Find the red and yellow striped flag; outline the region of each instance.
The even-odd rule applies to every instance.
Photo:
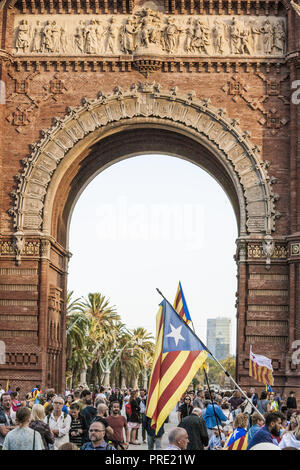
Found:
[[[248,442],[248,434],[246,429],[242,428],[237,428],[231,433],[226,442],[224,446],[223,450],[247,450]]]
[[[157,338],[153,366],[150,379],[146,411],[146,416],[152,418],[151,425],[157,433],[181,396],[185,391],[201,366],[206,359],[208,354],[205,346],[181,318],[167,302],[163,300],[156,318],[157,325],[156,338]]]
[[[252,351],[252,347],[250,345],[250,354],[249,371],[249,375],[257,380],[257,381],[266,385],[274,385],[273,370],[272,363],[271,359],[261,355],[254,354]]]
[[[179,283],[177,291],[174,302],[173,307],[180,316],[187,324],[191,324],[191,319],[188,308],[186,303],[181,284],[180,280]]]

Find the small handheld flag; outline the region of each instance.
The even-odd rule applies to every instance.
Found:
[[[157,433],[181,396],[185,391],[199,369],[207,357],[208,353],[205,346],[166,300],[163,300],[157,315],[157,338],[153,366],[150,379],[146,411],[146,416],[152,418],[151,425]]]
[[[246,429],[242,428],[237,428],[231,433],[224,446],[223,450],[247,450],[248,442],[248,434]]]
[[[267,385],[267,384],[272,385],[274,384],[273,371],[272,363],[271,359],[261,355],[254,354],[252,351],[252,347],[250,345],[250,354],[249,371],[249,375],[257,380],[257,381]]]
[[[10,392],[9,391],[10,382],[8,378],[6,385],[6,392]]]
[[[191,318],[189,312],[183,292],[180,280],[179,283],[178,287],[173,306],[175,310],[179,315],[187,324],[191,324]]]
[[[39,404],[39,400],[40,392],[38,388],[33,388],[31,392],[31,399],[34,400],[34,404]]]

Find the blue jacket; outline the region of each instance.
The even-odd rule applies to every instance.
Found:
[[[267,442],[277,445],[278,445],[278,443],[275,438],[274,440],[273,438],[267,427],[268,426],[265,426],[261,428],[256,432],[251,440],[248,445],[247,450],[251,449],[251,448],[257,444]]]
[[[256,433],[257,432],[262,428],[256,424],[255,424],[251,426],[248,432],[248,443],[250,443],[250,442]]]
[[[224,414],[221,409],[218,405],[214,404],[215,413],[214,415],[213,405],[209,404],[207,407],[203,417],[205,421],[206,425],[208,429],[213,429],[211,428],[215,427],[218,423],[220,426],[221,422],[226,422],[227,418]],[[216,414],[217,419],[216,421],[215,415]]]

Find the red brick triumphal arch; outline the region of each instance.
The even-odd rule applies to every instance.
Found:
[[[65,366],[65,307],[68,261],[68,228],[73,208],[80,194],[92,178],[111,164],[134,155],[157,152],[181,157],[202,167],[218,180],[230,198],[237,217],[239,232],[236,253],[238,272],[237,305],[237,380],[243,386],[249,386],[249,349],[272,358],[276,388],[282,391],[300,390],[300,372],[295,340],[300,339],[299,263],[300,259],[299,142],[299,112],[297,82],[300,78],[300,6],[290,1],[180,0],[130,1],[94,0],[23,1],[1,0],[0,5],[0,55],[1,65],[0,136],[1,161],[0,290],[0,339],[6,346],[5,364],[0,364],[0,381],[22,386],[25,391],[37,383],[63,390]],[[220,243],[216,250],[222,250],[222,227],[220,227]]]

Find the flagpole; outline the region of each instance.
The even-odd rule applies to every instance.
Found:
[[[212,398],[209,381],[207,371],[206,373],[206,369],[204,366],[203,370],[205,375],[206,383],[207,381],[208,390],[212,405],[213,409],[214,416],[216,421],[216,426],[217,424],[220,440],[221,442],[221,432],[219,426],[218,418],[216,414],[214,403],[213,399]]]
[[[221,368],[225,374],[233,383],[236,387],[242,394],[260,416],[264,419],[264,417],[262,414],[256,407],[250,399],[249,399],[245,393],[235,381],[229,373],[219,361],[214,356],[204,344],[206,350],[210,355],[217,363]],[[184,321],[176,311],[170,303],[157,287],[156,289],[157,291],[163,298],[171,307],[173,310],[181,320],[182,321]],[[203,345],[203,342],[198,337],[195,332],[193,332],[197,338]],[[184,324],[192,331],[188,324]]]

